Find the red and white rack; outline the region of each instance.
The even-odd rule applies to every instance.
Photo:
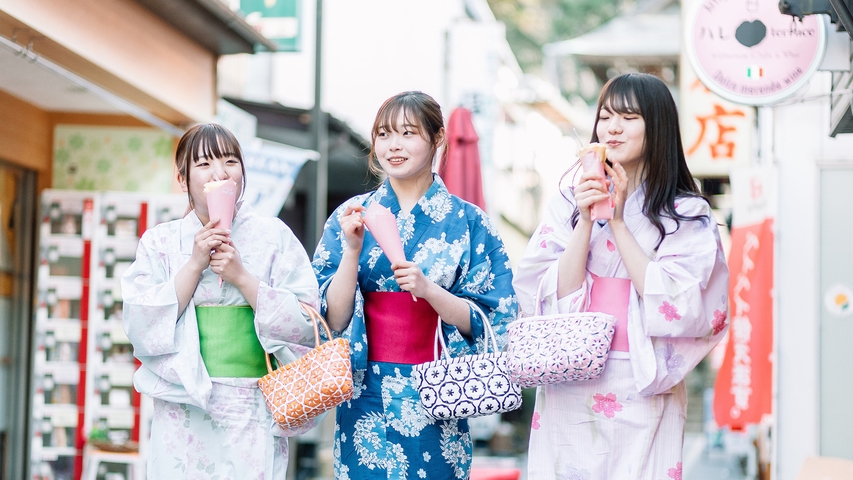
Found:
[[[149,226],[181,217],[186,213],[187,201],[186,195],[165,195],[112,192],[89,192],[46,190],[42,195],[42,221],[40,229],[40,254],[37,280],[38,300],[36,312],[31,427],[30,480],[80,480],[87,457],[92,450],[87,447],[88,434],[95,427],[105,430],[111,440],[121,443],[126,440],[137,442],[143,456],[148,435],[150,403],[132,388],[132,376],[138,366],[121,323],[121,299],[120,276],[134,259],[139,238]],[[114,472],[127,479],[125,466],[107,464],[99,467],[92,478],[101,479]]]

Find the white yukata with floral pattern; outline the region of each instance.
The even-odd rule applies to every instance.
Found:
[[[196,306],[249,304],[237,288],[225,282],[219,287],[219,277],[208,268],[204,270],[192,299],[183,314],[179,315],[174,279],[179,270],[190,258],[196,232],[203,226],[193,211],[185,218],[158,225],[146,231],[139,243],[136,259],[122,277],[123,311],[124,328],[142,365],[134,376],[135,389],[154,398],[154,409],[147,465],[147,477],[154,479],[260,479],[285,478],[288,458],[287,437],[301,433],[311,427],[313,423],[297,431],[283,431],[272,419],[255,378],[210,378],[200,354]],[[276,218],[261,218],[246,204],[240,206],[233,223],[231,236],[246,268],[260,280],[255,315],[255,331],[264,350],[273,353],[282,364],[295,360],[314,346],[313,327],[299,305],[299,301],[317,306],[317,283],[305,250],[287,226]]]
[[[629,352],[611,351],[601,378],[583,382],[566,382],[538,388],[532,423],[527,476],[532,479],[595,480],[607,479],[666,480],[682,478],[682,449],[687,400],[684,378],[722,338],[727,327],[728,271],[715,219],[707,202],[699,198],[678,198],[675,209],[684,216],[707,215],[706,221],[681,221],[678,229],[672,219],[663,219],[668,234],[658,248],[659,232],[641,212],[646,189],[640,187],[625,201],[624,221],[651,260],[645,275],[644,295],[640,297],[631,285],[628,315]],[[535,314],[537,291],[541,289],[541,308],[545,314],[587,311],[593,276],[629,278],[608,225],[595,222],[591,236],[586,279],[579,290],[557,300],[557,263],[572,233],[571,218],[575,202],[570,188],[552,200],[520,263],[513,283],[524,315]]]
[[[338,407],[335,446],[335,478],[341,480],[359,480],[368,478],[395,479],[463,479],[469,476],[473,445],[466,420],[435,421],[426,415],[411,376],[411,365],[368,361],[362,291],[400,292],[389,262],[371,234],[366,233],[359,261],[358,286],[354,300],[354,314],[350,325],[342,334],[350,339],[354,374],[354,397]],[[327,221],[323,237],[316,250],[313,263],[320,285],[324,313],[326,290],[338,268],[345,245],[340,225],[340,217],[347,206],[354,203],[366,206],[375,201],[389,208],[396,216],[406,258],[420,265],[426,277],[455,295],[476,302],[488,316],[500,347],[506,343],[506,324],[517,316],[517,305],[512,286],[512,270],[502,240],[488,217],[481,209],[450,194],[439,177],[435,174],[433,184],[408,215],[401,215],[397,198],[387,179],[375,192],[358,196],[341,205]],[[450,356],[485,353],[483,320],[471,311],[472,340],[462,336],[455,327],[442,323]],[[434,338],[425,338],[425,342],[433,342]]]

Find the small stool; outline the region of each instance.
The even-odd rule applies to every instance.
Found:
[[[96,480],[98,469],[101,463],[107,463],[126,464],[128,467],[129,476],[126,480],[145,480],[145,460],[137,453],[127,453],[111,452],[97,449],[87,446],[84,455],[84,466],[82,474],[82,480]]]

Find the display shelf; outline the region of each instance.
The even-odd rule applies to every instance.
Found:
[[[121,276],[134,260],[140,237],[149,226],[183,217],[187,211],[187,196],[182,194],[163,195],[117,192],[84,192],[47,190],[42,193],[42,220],[39,230],[39,260],[37,279],[37,301],[34,330],[33,386],[30,428],[32,443],[30,462],[31,479],[80,480],[87,455],[87,437],[94,427],[105,429],[112,442],[134,441],[138,443],[141,452],[145,450],[150,429],[152,401],[134,390],[131,379],[139,364],[132,354],[132,348],[122,326]]]

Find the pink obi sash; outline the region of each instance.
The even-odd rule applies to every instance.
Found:
[[[611,277],[600,277],[594,276],[590,297],[589,312],[601,312],[616,316],[617,321],[611,346],[611,350],[616,351],[629,352],[629,346],[627,329],[628,315],[628,309],[631,280],[627,279]]]
[[[368,360],[373,361],[413,365],[434,360],[435,333],[439,316],[426,300],[414,301],[410,292],[364,292],[365,325],[368,343]]]

